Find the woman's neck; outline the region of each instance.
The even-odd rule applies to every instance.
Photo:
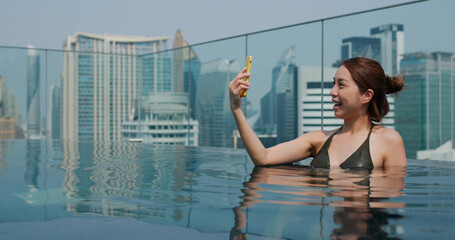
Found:
[[[355,118],[349,119],[345,119],[344,122],[342,129],[340,133],[348,133],[352,135],[359,133],[362,133],[366,131],[370,131],[372,124],[371,118],[367,115],[365,116],[360,116]]]

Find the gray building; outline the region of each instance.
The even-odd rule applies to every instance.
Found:
[[[57,85],[51,85],[49,92],[49,100],[47,120],[47,134],[48,138],[53,139],[57,139],[61,138],[61,116],[62,104],[61,87]]]
[[[371,37],[351,37],[342,40],[341,53],[341,61],[354,57],[364,57],[376,60],[376,61],[381,62],[381,43],[380,39]]]
[[[254,126],[254,130],[258,135],[277,136],[277,140],[276,143],[280,143],[286,139],[289,140],[297,136],[297,122],[296,115],[297,109],[295,88],[296,90],[297,74],[297,68],[293,61],[295,54],[295,46],[291,46],[284,51],[272,71],[272,84],[269,92],[268,92],[261,98],[260,115]],[[277,135],[279,131],[280,136]]]
[[[229,83],[238,73],[241,69],[239,64],[236,60],[218,59],[209,62],[203,63],[201,67],[201,72],[199,78],[199,84],[197,85],[196,102],[195,107],[196,119],[199,123],[199,146],[233,147],[234,130],[236,129],[235,122],[230,108],[229,95]]]
[[[404,26],[401,24],[386,24],[370,29],[370,36],[380,39],[381,43],[381,60],[380,62],[386,73],[390,75],[400,74],[400,62],[403,56],[404,52]]]

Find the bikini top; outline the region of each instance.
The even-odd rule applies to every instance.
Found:
[[[370,169],[374,168],[370,153],[369,140],[373,128],[373,124],[367,138],[358,149],[347,158],[340,166],[342,168],[357,168]],[[320,151],[318,152],[310,164],[311,166],[321,168],[327,168],[330,166],[330,162],[329,155],[328,151],[334,135],[340,132],[342,128],[340,128],[326,140]]]

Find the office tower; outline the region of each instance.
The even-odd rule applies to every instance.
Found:
[[[5,109],[4,111],[5,105],[4,98],[7,92],[6,83],[7,82],[5,78],[0,75],[0,116],[4,116],[5,114]]]
[[[428,150],[435,149],[449,141],[454,142],[454,100],[453,96],[454,92],[454,54],[446,52],[416,52],[404,54],[401,64],[401,68],[405,76],[405,83],[407,87],[404,91],[400,92],[400,98],[396,105],[396,128],[403,138],[408,157],[415,158],[417,150]]]
[[[19,126],[20,124],[20,122],[18,122],[17,105],[17,96],[14,95],[13,90],[9,89],[6,89],[6,91],[3,96],[3,116],[16,119],[16,123],[15,125]]]
[[[293,126],[298,125],[292,121],[297,121],[296,118],[292,119],[292,116],[296,116],[295,111],[297,110],[295,100],[296,102],[295,93],[295,87],[297,79],[297,68],[293,62],[295,55],[295,46],[291,46],[283,52],[277,64],[272,71],[272,83],[270,91],[261,98],[261,111],[260,116],[254,127],[256,133],[260,135],[266,134],[267,135],[277,135],[277,124],[283,125],[279,134],[284,134],[285,124]],[[281,100],[286,100],[286,103],[295,106],[290,108],[278,104],[278,95],[283,93],[289,96],[287,97],[282,97]],[[290,115],[281,117],[279,124],[277,116],[283,114],[283,111],[286,111],[290,110],[291,112],[286,112]],[[280,139],[286,139],[290,138],[292,134],[286,136],[280,135]],[[297,129],[294,129],[294,137],[297,133]],[[293,108],[294,113],[292,113],[292,108]]]
[[[332,98],[330,94],[330,91],[333,85],[332,80],[338,68],[332,68],[326,67],[322,72],[320,67],[308,66],[299,66],[298,70],[299,74],[298,87],[298,127],[299,135],[312,131],[321,130],[329,130],[338,128],[343,125],[343,120],[336,118],[334,114]],[[385,116],[380,124],[389,128],[394,128],[395,106],[394,107],[395,100],[393,96],[387,96],[390,108],[389,113]],[[322,74],[324,81],[321,81]]]
[[[12,139],[16,138],[16,126],[17,104],[17,97],[13,93],[11,89],[7,89],[7,82],[6,78],[5,78],[0,75],[0,139]]]
[[[373,59],[381,63],[381,43],[380,39],[371,37],[351,37],[342,40],[341,53],[341,61],[351,58],[356,57],[363,57]]]
[[[40,59],[37,50],[32,46],[28,46],[27,55],[27,118],[27,138],[38,138],[41,136],[40,117],[40,87]]]
[[[167,50],[167,40],[171,37],[157,37],[123,36],[106,34],[102,35],[83,33],[77,33],[73,36],[68,36],[64,44],[64,65],[62,83],[62,138],[75,140],[82,139],[91,139],[105,141],[121,141],[121,124],[128,119],[128,115],[133,109],[140,96],[155,92],[171,91],[171,60],[167,53],[151,54],[158,51]]]
[[[297,93],[296,91],[292,91],[289,89],[277,94],[277,110],[276,114],[277,118],[277,142],[279,143],[289,141],[295,139],[297,136]]]
[[[198,78],[200,73],[201,63],[199,59],[196,54],[191,47],[188,47],[188,43],[184,40],[182,33],[179,29],[176,33],[175,38],[173,45],[173,88],[174,92],[180,92],[189,93],[190,103],[190,114],[191,118],[195,118],[195,101]]]
[[[188,109],[188,95],[184,93],[169,93],[155,93],[144,96],[141,102],[141,115],[139,119],[134,120],[134,116],[131,116],[130,120],[122,123],[122,136],[125,140],[137,138],[143,139],[143,142],[148,143],[174,145],[198,146],[198,121],[189,118]]]
[[[386,24],[370,29],[370,36],[380,39],[381,43],[381,60],[380,62],[384,69],[387,74],[391,75],[395,75],[400,73],[400,62],[403,56],[404,52],[404,26],[401,24]]]
[[[56,85],[51,85],[49,93],[49,102],[47,118],[48,127],[47,125],[48,133],[48,138],[53,139],[59,139],[61,136],[61,119],[62,101],[61,90],[60,86]]]
[[[229,96],[229,83],[238,73],[241,69],[239,64],[236,60],[219,59],[201,64],[201,73],[199,77],[199,84],[197,85],[196,102],[196,118],[199,123],[199,146],[233,147],[233,133],[236,128],[230,107]]]

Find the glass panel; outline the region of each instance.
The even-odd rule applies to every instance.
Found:
[[[0,135],[0,138],[5,139],[20,138],[39,139],[44,137],[45,95],[44,91],[45,87],[45,72],[46,65],[45,52],[31,47],[29,49],[23,48],[6,48],[2,47],[0,50],[0,72],[1,106],[0,117],[2,126]]]
[[[400,76],[404,74],[406,88],[399,93],[399,99],[392,95],[388,97],[390,110],[382,122],[385,126],[396,129],[402,136],[406,149],[408,158],[431,159],[444,159],[444,151],[421,151],[425,150],[433,150],[446,145],[449,149],[453,148],[454,129],[453,116],[454,112],[453,83],[454,56],[455,48],[453,44],[455,33],[448,30],[455,20],[449,17],[455,4],[451,1],[426,1],[420,3],[329,20],[324,22],[324,65],[326,69],[336,66],[343,60],[351,57],[362,56],[375,59],[380,62],[387,74]]]
[[[199,45],[191,47],[196,57],[191,60],[191,66],[195,66],[195,70],[192,74],[197,75],[197,68],[200,62],[200,72],[197,80],[195,78],[196,90],[195,103],[190,112],[195,115],[198,125],[198,146],[231,147],[240,147],[241,143],[230,107],[228,86],[230,81],[237,75],[244,66],[245,58],[245,37],[236,38]]]
[[[63,59],[64,55],[63,51],[56,51],[46,50],[46,76],[45,102],[46,138],[53,139],[61,139],[62,135],[62,112],[63,102],[62,89]]]
[[[188,72],[186,70],[189,59],[189,47],[185,47],[172,51],[165,51],[157,53],[145,55],[141,57],[142,69],[141,88],[139,106],[140,129],[141,137],[144,142],[148,143],[172,145],[194,145],[193,133],[189,126],[193,126],[195,123],[194,119],[189,119],[189,84],[185,84],[187,80],[185,76]]]
[[[251,81],[252,87],[248,93],[248,120],[266,147],[294,139],[303,133],[321,128],[320,92],[321,72],[321,23],[314,23],[255,34],[248,36],[248,55],[253,55],[252,74]]]

